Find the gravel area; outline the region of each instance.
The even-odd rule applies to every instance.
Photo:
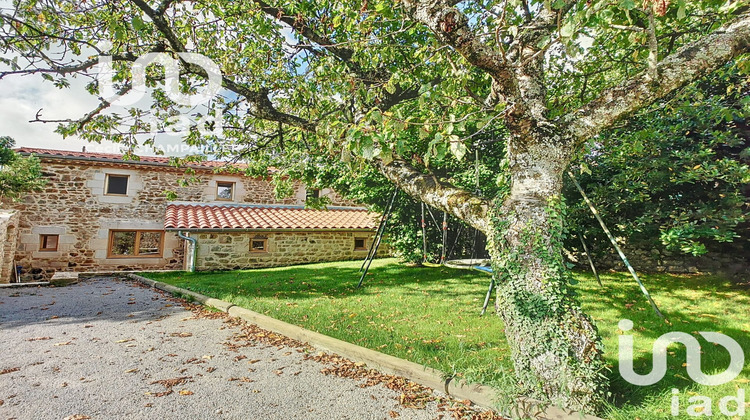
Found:
[[[429,401],[424,390],[410,393],[404,379],[362,373],[365,368],[330,355],[320,354],[284,338],[231,319],[222,313],[213,313],[181,302],[165,294],[129,281],[108,278],[87,280],[67,287],[0,289],[0,419],[182,419],[205,418],[228,419],[418,419],[450,418],[455,405],[447,401]]]

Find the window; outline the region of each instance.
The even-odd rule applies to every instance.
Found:
[[[354,241],[354,250],[367,250],[366,243],[366,239],[364,238],[355,238]]]
[[[234,196],[234,190],[235,182],[217,182],[217,188],[216,199],[218,200],[229,201],[233,200]]]
[[[39,251],[57,251],[59,239],[59,235],[56,234],[52,235],[48,235],[44,234],[40,236],[40,242]]]
[[[127,191],[129,175],[119,175],[107,174],[105,184],[105,195],[127,195]]]
[[[268,252],[268,239],[251,239],[250,244],[250,252],[259,253],[264,252]]]
[[[320,198],[320,190],[318,189],[308,189],[306,192],[306,199],[316,199]]]
[[[116,231],[110,231],[108,258],[129,257],[161,257],[162,253],[163,232],[159,231],[131,231],[120,230]]]

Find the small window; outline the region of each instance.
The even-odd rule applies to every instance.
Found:
[[[59,235],[55,234],[56,235],[40,235],[40,242],[39,251],[57,251],[59,239]]]
[[[217,188],[216,199],[224,201],[230,201],[234,199],[234,190],[235,182],[217,182]]]
[[[110,231],[109,254],[109,258],[128,257],[161,257],[162,253],[163,232],[159,231]]]
[[[268,239],[251,239],[250,248],[250,252],[260,253],[263,252],[268,252],[268,248],[267,247],[268,243]]]
[[[127,195],[128,182],[129,176],[127,175],[117,175],[109,174],[106,176],[105,195]]]
[[[355,238],[354,241],[354,250],[367,250],[366,245],[366,239],[364,238]]]
[[[320,190],[318,189],[308,189],[306,192],[306,199],[316,199],[320,198]]]

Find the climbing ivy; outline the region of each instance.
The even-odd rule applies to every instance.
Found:
[[[603,399],[605,390],[600,384],[605,366],[601,357],[603,348],[594,324],[582,312],[573,287],[575,281],[570,274],[562,253],[563,242],[565,238],[565,202],[559,197],[550,197],[537,217],[528,217],[530,211],[496,203],[492,219],[495,232],[490,244],[493,255],[493,267],[498,285],[497,307],[506,325],[506,335],[514,335],[516,340],[509,340],[519,382],[519,395],[525,395],[562,406],[586,405]],[[552,370],[565,370],[562,376]]]

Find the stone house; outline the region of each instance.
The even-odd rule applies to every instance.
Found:
[[[208,161],[190,165],[192,181],[184,184],[185,168],[175,168],[165,157],[142,157],[137,161],[123,159],[121,155],[25,148],[19,148],[18,152],[26,155],[33,154],[41,160],[43,173],[48,182],[44,191],[30,194],[21,202],[3,204],[4,208],[16,211],[0,219],[0,237],[3,241],[2,275],[0,282],[7,282],[12,278],[12,265],[21,266],[21,276],[24,280],[47,278],[56,271],[103,272],[130,270],[214,270],[277,266],[313,262],[364,258],[377,227],[377,216],[345,200],[331,190],[307,190],[302,183],[294,183],[294,196],[280,200],[276,199],[269,179],[246,176],[230,169],[225,162]],[[328,210],[304,209],[307,194],[326,195],[332,203]],[[177,198],[170,202],[165,191],[173,191]]]

